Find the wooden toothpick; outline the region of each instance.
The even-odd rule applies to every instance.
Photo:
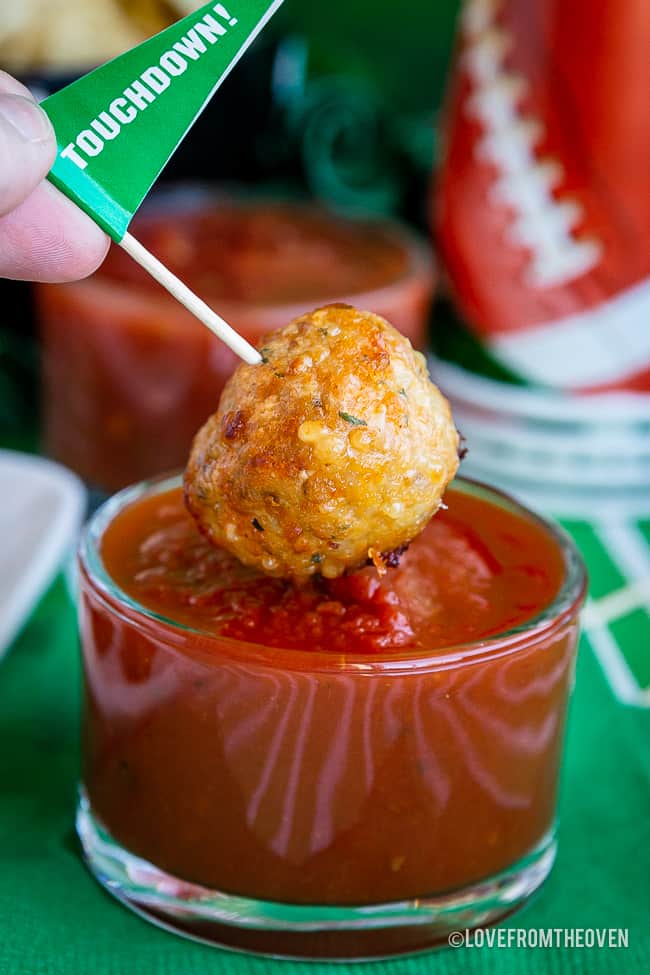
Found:
[[[152,254],[135,238],[127,231],[119,243],[122,248],[175,298],[203,323],[237,355],[247,364],[257,364],[263,361],[258,351],[240,335]]]

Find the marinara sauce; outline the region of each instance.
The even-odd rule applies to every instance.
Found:
[[[109,511],[95,540],[95,554],[82,553],[81,626],[86,682],[84,781],[93,813],[121,846],[183,881],[251,898],[294,904],[347,905],[377,904],[457,890],[502,871],[534,849],[553,828],[559,761],[584,582],[580,572],[567,599],[567,555],[555,531],[501,495],[462,480],[446,494],[446,506],[411,545],[400,565],[380,579],[371,567],[334,581],[313,580],[302,587],[258,575],[203,540],[183,505],[180,488],[154,487]]]

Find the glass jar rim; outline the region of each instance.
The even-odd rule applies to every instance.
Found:
[[[479,481],[457,476],[451,487],[500,506],[521,517],[531,520],[549,536],[561,553],[565,571],[560,589],[548,605],[528,620],[493,636],[434,649],[396,649],[376,653],[333,653],[303,649],[270,647],[213,633],[184,624],[164,616],[141,604],[121,589],[105,569],[100,550],[101,540],[108,525],[121,511],[148,494],[158,494],[181,486],[181,476],[174,472],[129,486],[111,497],[95,511],[83,530],[79,548],[79,562],[95,593],[114,614],[143,630],[163,630],[168,643],[188,652],[188,641],[192,641],[192,656],[199,655],[207,662],[220,658],[225,647],[244,659],[273,666],[274,658],[269,658],[269,651],[282,654],[282,668],[326,672],[358,671],[370,673],[387,674],[443,670],[510,654],[547,638],[577,614],[586,595],[587,574],[584,562],[574,542],[562,527],[535,513],[505,492]],[[221,654],[209,653],[218,644]]]

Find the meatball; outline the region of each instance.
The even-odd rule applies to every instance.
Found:
[[[261,342],[262,365],[240,365],[224,388],[219,408],[196,435],[185,475],[186,504],[206,536],[246,564],[272,576],[297,580],[318,573],[329,579],[373,561],[380,571],[398,561],[398,552],[421,531],[440,505],[444,491],[457,470],[459,441],[447,401],[429,379],[424,357],[384,319],[343,304],[332,304],[302,316]]]

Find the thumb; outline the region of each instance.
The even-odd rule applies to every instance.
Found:
[[[53,164],[56,153],[56,141],[50,121],[44,111],[27,95],[12,93],[0,93],[0,215],[7,214],[23,202],[43,179]]]

